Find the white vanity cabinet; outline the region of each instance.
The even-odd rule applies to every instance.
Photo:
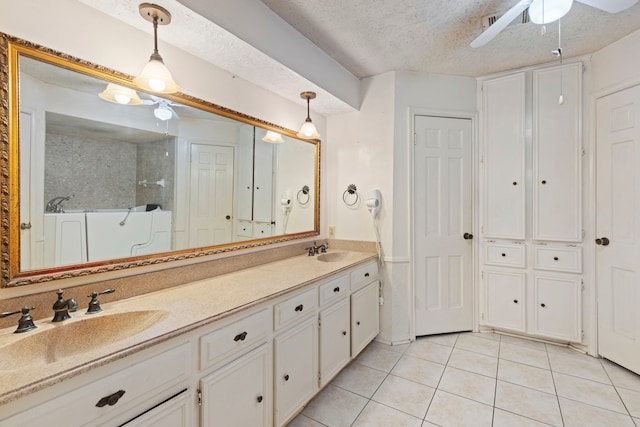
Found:
[[[220,368],[200,381],[201,401],[201,426],[271,426],[273,402],[271,388],[271,345],[264,344],[255,350]]]
[[[582,62],[544,67],[481,81],[481,111],[482,121],[480,166],[481,184],[480,190],[481,218],[480,248],[482,256],[480,271],[482,279],[480,322],[482,326],[565,342],[582,342],[582,241],[583,231],[582,192],[583,143],[582,138]]]
[[[320,311],[319,320],[319,347],[320,355],[319,360],[320,366],[319,370],[320,374],[320,387],[325,386],[351,359],[351,342],[350,313],[349,301],[346,297],[341,300]]]
[[[351,296],[351,356],[355,358],[364,348],[379,332],[379,308],[378,304],[379,296],[379,289],[378,282],[374,281],[369,284]]]

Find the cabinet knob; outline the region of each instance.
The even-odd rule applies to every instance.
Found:
[[[473,234],[469,233],[464,233],[463,236],[464,239],[467,240],[472,240],[473,238]]]
[[[336,293],[340,292],[340,287],[335,287],[333,290],[334,293]]]
[[[359,326],[360,325],[360,321],[356,321],[356,325]]]
[[[243,341],[247,338],[245,337],[249,334],[245,331],[239,334],[234,337],[234,341]]]
[[[548,182],[546,180],[542,180],[541,182],[542,184],[546,184]]]
[[[342,330],[342,335],[345,336],[347,335],[347,331],[345,329],[343,332]]]
[[[558,258],[557,256],[553,258],[554,261],[558,261],[559,260],[559,256]]]
[[[303,308],[303,304],[299,304],[301,305],[296,306],[294,310],[297,312],[302,312],[304,307]]]
[[[288,381],[290,377],[289,378],[289,374],[285,374],[284,376],[284,380],[287,381]]]
[[[595,239],[596,246],[597,245],[607,246],[610,244],[610,240],[608,238],[604,237],[600,238]]]
[[[118,403],[119,399],[125,394],[125,390],[120,390],[108,396],[106,396],[102,398],[96,403],[96,407],[113,406]]]
[[[364,277],[369,277],[370,275],[368,272],[364,274]]]
[[[257,402],[260,403],[263,401],[263,395],[262,397],[261,395],[257,397]]]
[[[506,253],[501,253],[502,258],[503,257],[506,257]]]
[[[542,308],[546,307],[546,304],[545,303],[541,303],[540,305]]]
[[[512,184],[513,186],[517,186],[517,182],[515,180]]]
[[[512,301],[516,304],[519,302],[517,301],[519,300],[515,299]]]

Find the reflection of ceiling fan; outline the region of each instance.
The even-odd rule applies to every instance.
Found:
[[[475,48],[482,46],[489,42],[515,19],[528,8],[528,12],[531,22],[538,24],[545,24],[556,21],[568,13],[573,3],[573,0],[520,0],[518,3],[506,12],[470,44],[470,47]],[[617,13],[634,5],[639,0],[576,0],[579,2],[598,9],[611,13]]]
[[[143,105],[158,105],[154,110],[154,116],[158,119],[164,121],[174,118],[178,119],[180,118],[176,112],[172,107],[177,106],[181,106],[181,104],[175,103],[168,100],[151,95],[148,95],[152,98],[143,100]]]

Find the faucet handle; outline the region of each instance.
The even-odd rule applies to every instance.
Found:
[[[37,327],[33,322],[33,320],[30,314],[29,315],[30,311],[35,309],[35,307],[30,307],[25,306],[21,310],[10,312],[6,312],[0,313],[0,318],[7,317],[16,314],[21,313],[21,316],[19,320],[18,326],[14,333],[19,333],[26,332],[33,329]]]
[[[93,314],[102,311],[99,300],[97,299],[98,295],[108,294],[116,292],[114,288],[111,288],[101,292],[93,292],[87,297],[91,298],[86,314]]]

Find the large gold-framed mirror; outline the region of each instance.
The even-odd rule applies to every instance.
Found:
[[[2,287],[18,286],[204,256],[319,235],[320,165],[320,141],[297,139],[295,132],[185,94],[157,96],[135,89],[131,76],[0,33],[1,94],[0,131],[2,183]],[[98,96],[110,83],[135,90],[140,100],[135,106],[106,101]],[[267,141],[266,131],[279,132],[284,142],[275,144]]]

